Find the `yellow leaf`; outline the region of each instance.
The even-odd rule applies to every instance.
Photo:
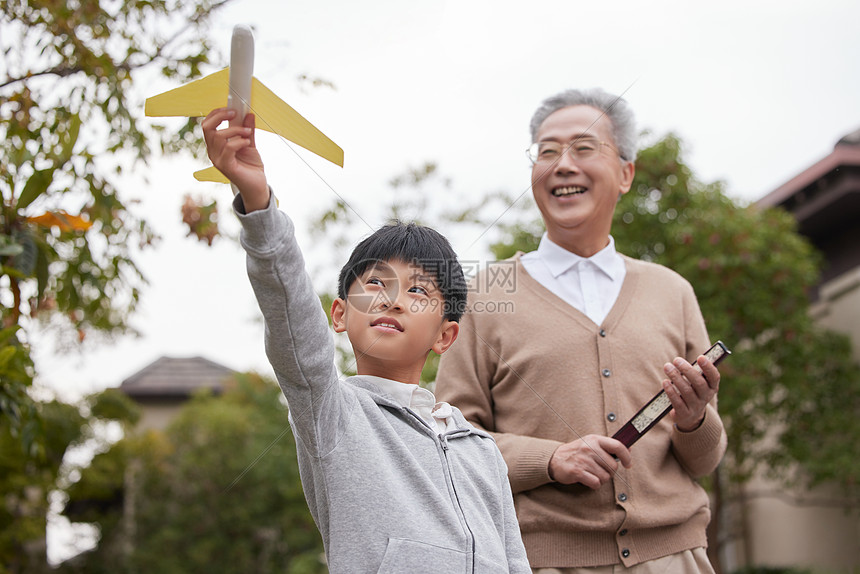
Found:
[[[92,227],[92,222],[78,215],[73,215],[61,210],[54,212],[47,212],[41,215],[33,217],[28,217],[27,221],[46,228],[58,227],[62,231],[85,231]]]

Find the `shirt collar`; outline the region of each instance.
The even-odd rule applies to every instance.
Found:
[[[583,261],[587,261],[591,263],[613,281],[623,279],[625,269],[623,260],[615,248],[614,238],[610,235],[608,245],[593,256],[585,258],[563,248],[549,239],[547,233],[543,233],[536,255],[547,267],[553,276],[557,278]]]
[[[437,404],[435,396],[432,392],[418,385],[405,383],[376,376],[366,376],[372,380],[381,391],[389,395],[400,405],[406,407],[429,414]]]
[[[372,379],[373,383],[384,393],[390,395],[400,406],[409,407],[411,403],[413,393],[416,388],[421,388],[417,385],[409,384],[381,377],[371,375],[366,377]]]
[[[382,392],[389,395],[395,402],[401,406],[409,408],[416,413],[432,427],[436,425],[437,432],[456,429],[456,422],[453,417],[452,407],[447,403],[443,402],[437,403],[435,396],[432,392],[418,385],[405,383],[372,375],[366,375]],[[434,419],[440,422],[434,424]]]

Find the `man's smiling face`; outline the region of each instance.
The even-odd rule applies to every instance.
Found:
[[[629,191],[634,171],[632,163],[621,160],[615,150],[610,120],[598,110],[590,106],[578,105],[560,109],[547,117],[538,129],[537,142],[558,142],[565,150],[579,138],[587,138],[596,142],[604,142],[610,145],[600,145],[598,152],[586,161],[575,160],[569,153],[561,153],[554,163],[537,161],[532,167],[532,186],[533,194],[546,226],[549,239],[568,250],[587,258],[607,245],[614,209],[620,195]]]

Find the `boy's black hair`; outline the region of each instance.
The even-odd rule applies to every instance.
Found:
[[[467,298],[467,287],[461,266],[453,249],[447,239],[432,228],[420,225],[413,222],[405,223],[396,221],[382,227],[359,243],[340,272],[338,283],[338,296],[344,300],[353,282],[369,268],[379,262],[398,261],[417,264],[427,272],[433,275],[444,299],[444,319],[457,322],[465,310]]]

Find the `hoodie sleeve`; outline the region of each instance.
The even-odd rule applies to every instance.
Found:
[[[286,214],[276,208],[273,195],[266,209],[245,214],[240,195],[234,201],[234,209],[242,226],[240,241],[247,254],[247,272],[265,322],[265,341],[266,353],[289,405],[290,415],[303,439],[318,455],[325,447],[325,438],[319,435],[318,429],[325,429],[329,435],[336,434],[348,406],[342,394],[334,361],[334,343],[322,305],[311,284],[301,252],[295,238],[293,224]]]
[[[504,502],[504,528],[503,539],[506,550],[509,572],[529,574],[532,572],[521,536],[520,528],[513,501],[513,497],[510,484],[508,479],[507,466],[501,452],[496,451],[499,470],[501,496]]]

